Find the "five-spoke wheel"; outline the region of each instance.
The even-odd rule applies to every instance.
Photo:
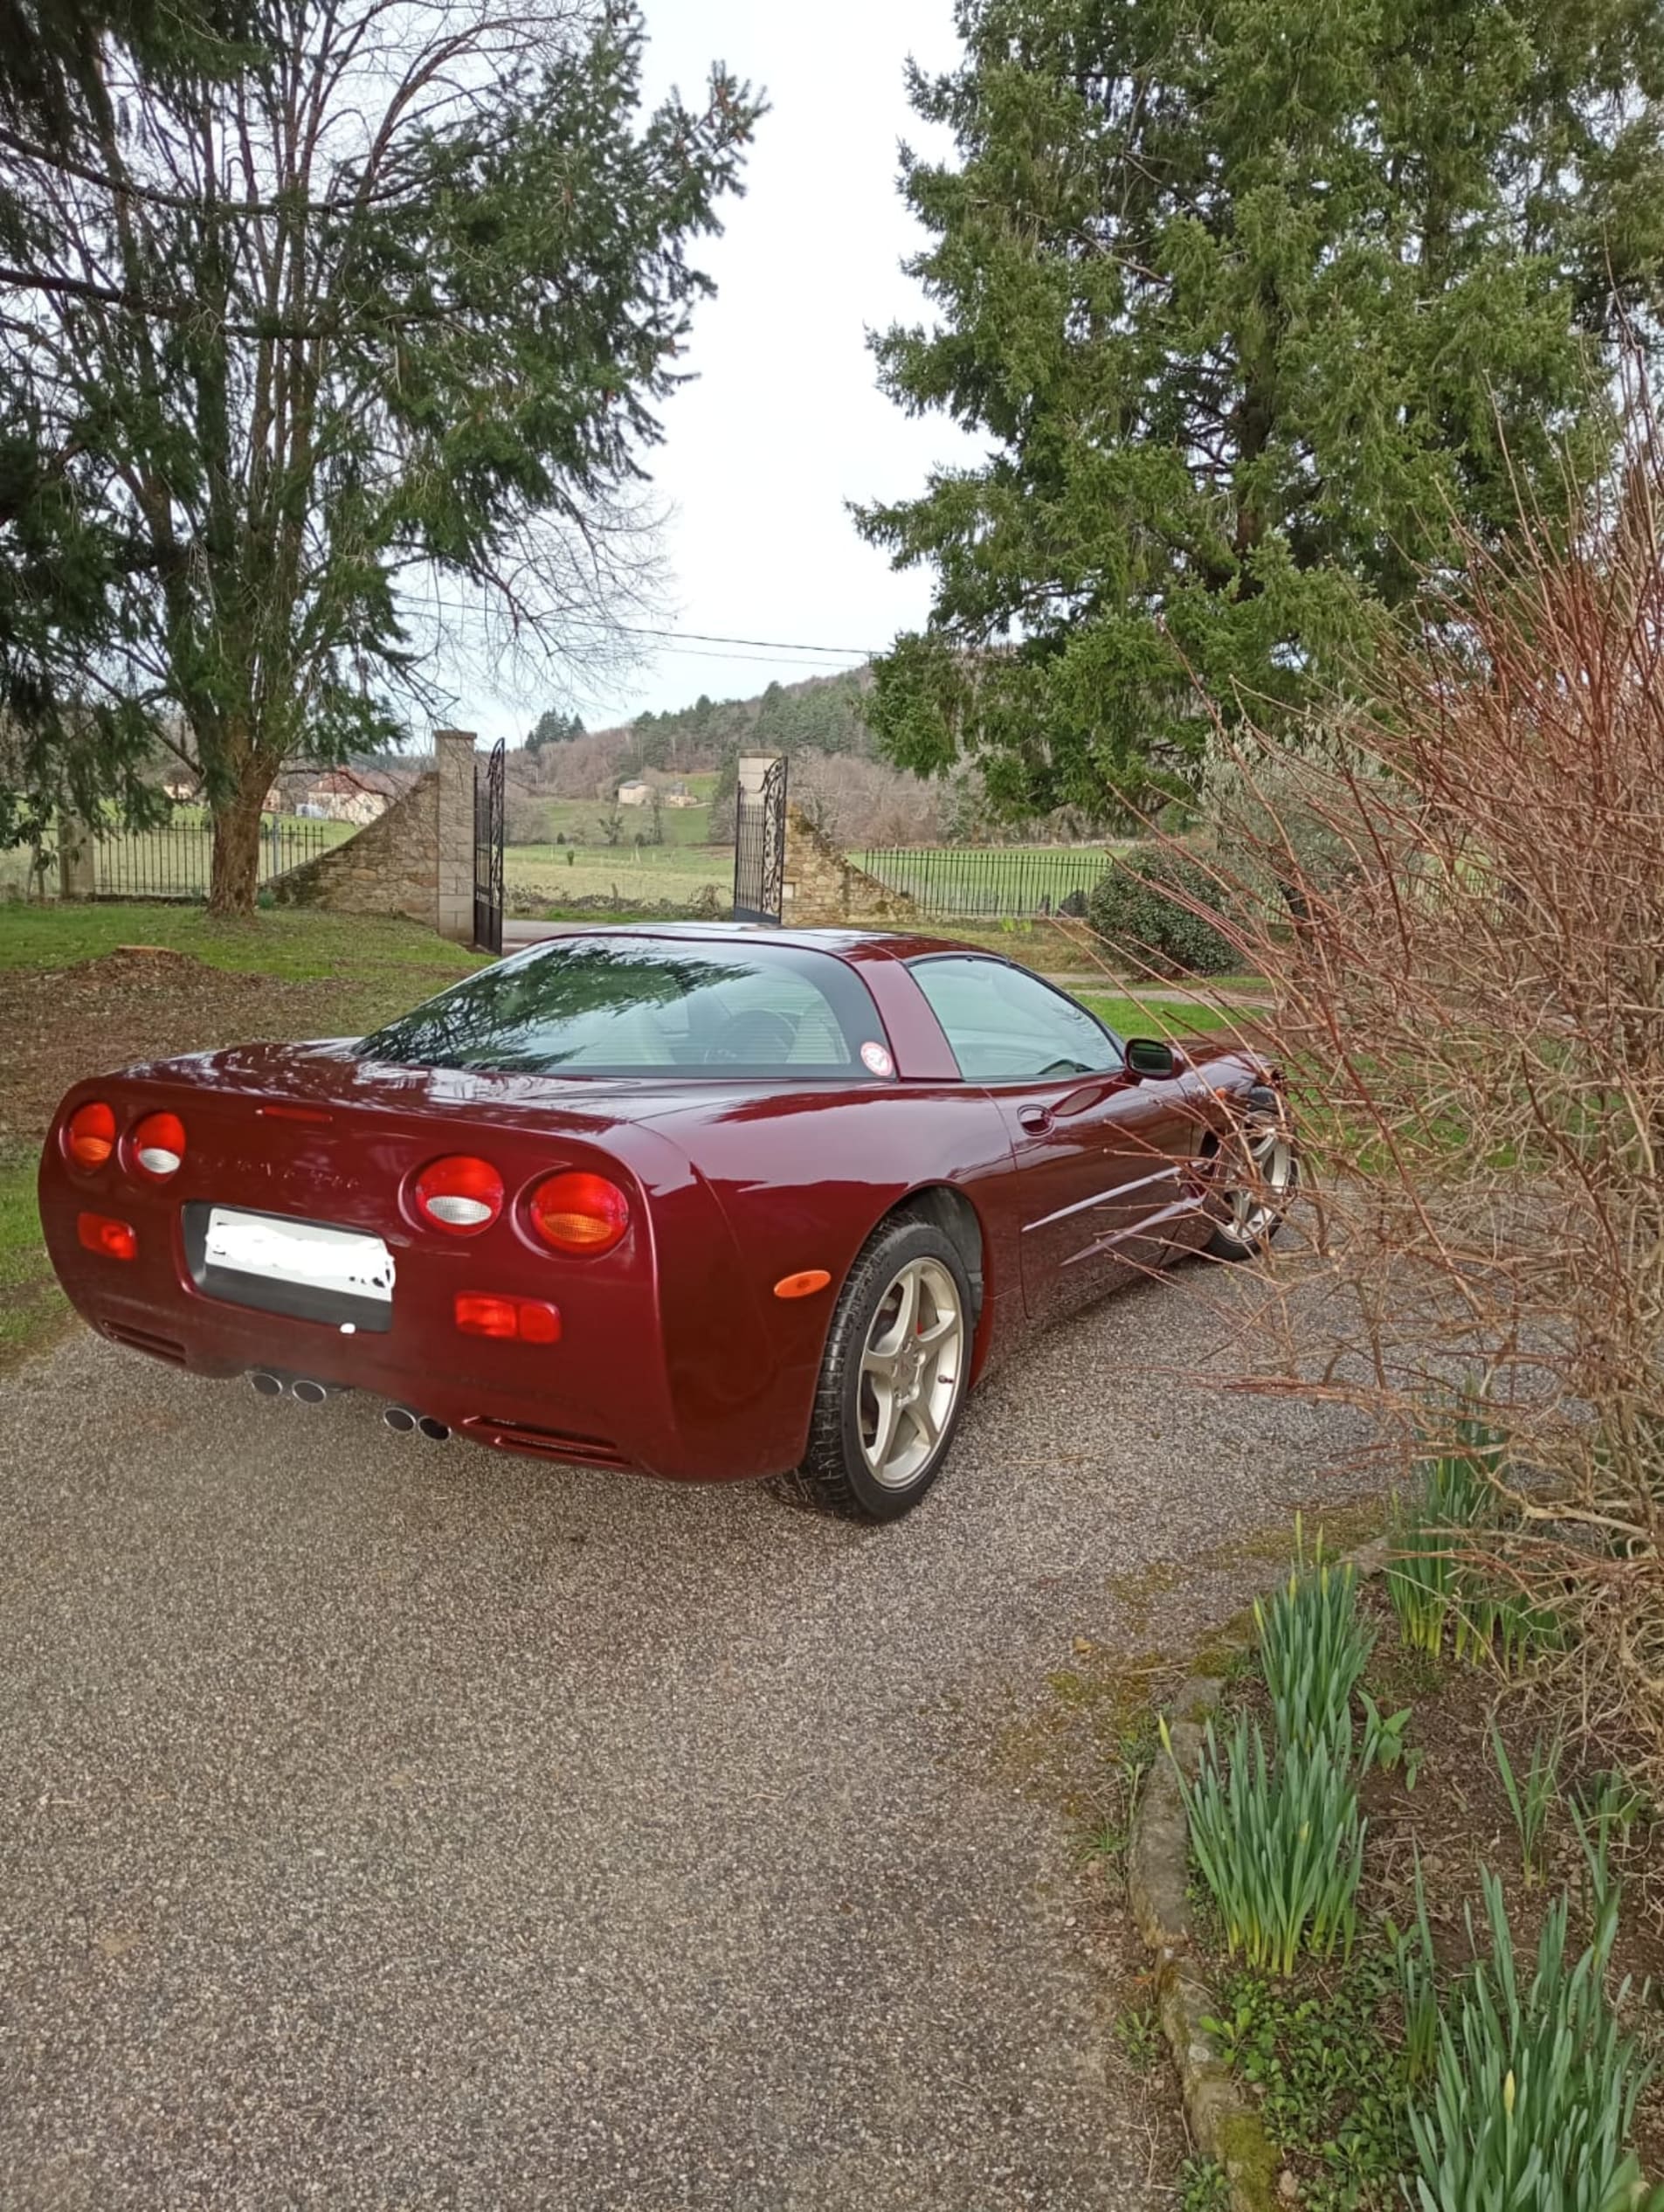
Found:
[[[1258,1255],[1267,1249],[1291,1206],[1300,1180],[1298,1155],[1281,1102],[1273,1097],[1267,1103],[1251,1103],[1249,1114],[1222,1151],[1219,1193],[1224,1213],[1206,1248],[1215,1256],[1235,1261]]]
[[[808,1451],[794,1478],[796,1488],[818,1505],[855,1517],[883,1521],[899,1517],[921,1498],[939,1470],[963,1403],[974,1336],[974,1315],[969,1278],[958,1248],[935,1222],[901,1215],[880,1226],[850,1272],[832,1320],[816,1398]]]
[[[861,1355],[858,1418],[863,1456],[874,1479],[887,1489],[907,1488],[931,1456],[960,1395],[966,1347],[964,1310],[957,1283],[945,1264],[932,1258],[905,1262],[880,1298]]]

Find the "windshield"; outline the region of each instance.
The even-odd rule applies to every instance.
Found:
[[[865,985],[846,965],[827,955],[783,945],[587,936],[529,948],[469,978],[360,1042],[359,1057],[402,1065],[557,1075],[631,1075],[653,1070],[689,1070],[726,1078],[870,1080],[860,1051],[884,1044],[884,1033]]]

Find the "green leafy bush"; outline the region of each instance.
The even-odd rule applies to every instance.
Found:
[[[1241,965],[1238,952],[1206,914],[1219,912],[1223,894],[1209,871],[1190,855],[1170,845],[1144,845],[1124,855],[1112,855],[1088,897],[1088,918],[1094,930],[1110,950],[1140,968],[1163,972],[1216,974]]]

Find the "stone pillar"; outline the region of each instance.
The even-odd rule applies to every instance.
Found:
[[[61,812],[59,817],[59,895],[61,900],[90,900],[96,895],[93,838],[85,823],[71,813]]]
[[[473,943],[475,733],[447,729],[434,732],[438,785],[437,805],[437,872],[434,926],[441,936],[462,944]]]

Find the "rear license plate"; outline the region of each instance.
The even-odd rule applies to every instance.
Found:
[[[185,1208],[186,1253],[198,1288],[213,1297],[300,1317],[383,1331],[390,1328],[396,1275],[394,1255],[380,1237],[289,1217],[251,1213],[223,1206],[191,1205]]]

